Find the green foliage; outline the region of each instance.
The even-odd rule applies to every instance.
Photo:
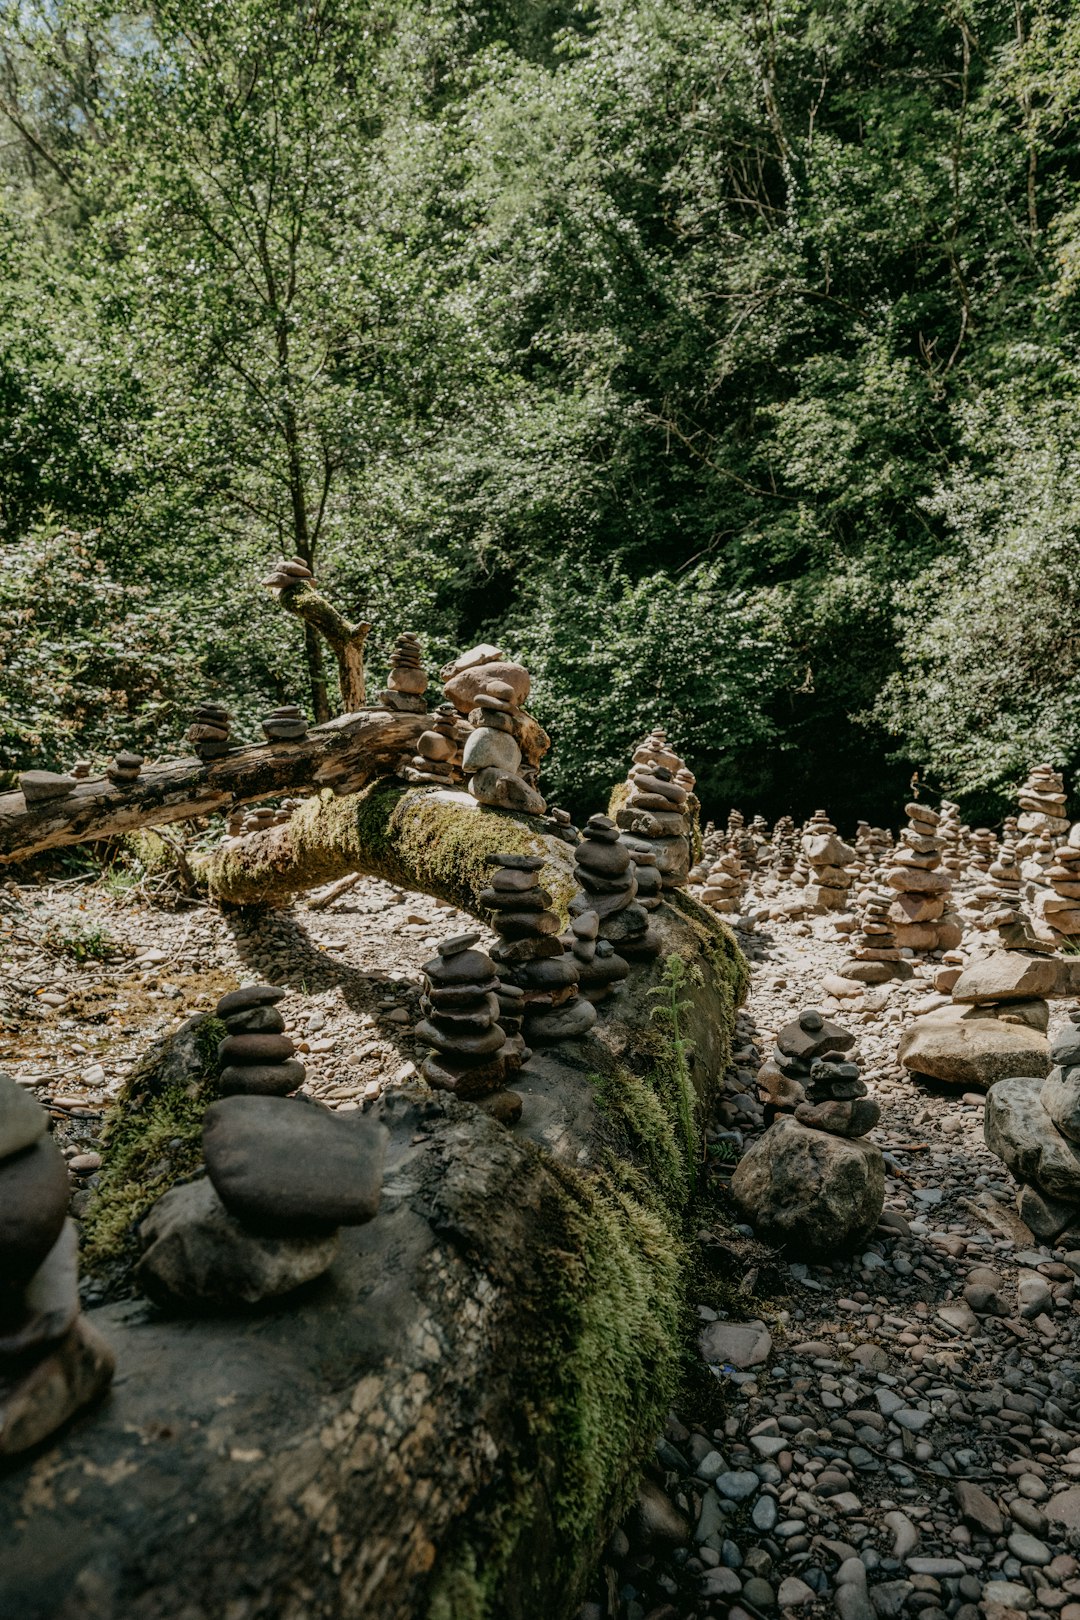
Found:
[[[106,960],[117,953],[118,947],[107,928],[99,922],[86,922],[75,919],[62,923],[55,922],[49,925],[42,937],[42,942],[46,947],[71,957],[80,964],[89,960]]]
[[[649,992],[658,1003],[652,1010],[652,1016],[665,1029],[671,1048],[671,1065],[691,1193],[696,1189],[696,1170],[699,1148],[695,1117],[696,1100],[688,1062],[689,1046],[683,1034],[685,1018],[691,1008],[691,1001],[685,993],[694,974],[679,953],[672,953],[665,960],[659,984]]]
[[[191,696],[220,695],[244,718],[289,696],[324,705],[320,657],[255,583],[278,550],[301,551],[348,617],[373,620],[376,670],[406,616],[426,635],[432,660],[483,635],[527,656],[537,674],[535,706],[559,744],[550,787],[577,810],[594,809],[641,731],[660,721],[693,759],[709,815],[734,800],[770,811],[894,814],[912,767],[988,806],[1040,749],[1076,765],[1068,648],[1021,613],[995,642],[990,616],[1032,592],[1036,523],[1047,515],[1055,535],[1047,577],[1068,607],[1077,552],[1069,521],[1080,245],[1080,25],[1068,0],[942,7],[920,0],[800,0],[779,9],[754,0],[586,0],[585,5],[344,0],[284,12],[270,0],[153,0],[136,21],[101,0],[9,0],[0,7],[1,232],[0,340],[2,619],[0,767],[102,747],[118,706],[132,742],[174,746]],[[113,594],[103,601],[64,598],[60,527],[87,532]],[[9,658],[28,602],[57,634]],[[972,625],[970,657],[954,643]]]

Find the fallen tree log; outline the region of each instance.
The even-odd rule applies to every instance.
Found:
[[[475,913],[480,910],[478,893],[491,879],[484,862],[489,853],[544,853],[547,860],[542,879],[565,920],[567,905],[574,892],[573,847],[547,835],[539,818],[483,806],[463,790],[406,786],[397,780],[373,782],[364,792],[336,798],[313,798],[297,810],[286,824],[229,841],[196,866],[215,899],[231,905],[285,904],[296,894],[356,872],[381,877],[409,889],[445,899]]]
[[[114,837],[140,827],[190,819],[273,796],[326,787],[337,793],[356,792],[375,777],[393,772],[428,723],[427,716],[373,709],[347,714],[314,729],[298,742],[257,744],[234,749],[208,764],[194,758],[168,760],[145,767],[133,784],[115,784],[103,777],[82,781],[64,798],[27,806],[20,792],[0,794],[0,865],[24,861],[49,849]]]
[[[654,915],[666,956],[632,974],[626,999],[586,1039],[543,1052],[514,1080],[525,1104],[520,1126],[508,1132],[476,1108],[417,1088],[389,1094],[378,1107],[392,1136],[381,1214],[370,1225],[343,1233],[342,1253],[326,1277],[292,1300],[239,1317],[172,1320],[135,1301],[89,1312],[118,1354],[114,1394],[0,1486],[0,1513],[7,1528],[0,1570],[0,1611],[28,1620],[271,1620],[568,1620],[609,1531],[627,1505],[675,1387],[686,1304],[684,1220],[690,1190],[684,1122],[687,1078],[707,1102],[727,1063],[735,1009],[745,990],[745,965],[723,925],[684,896],[672,895]],[[679,1035],[693,1044],[689,1077],[679,1066],[672,1030],[650,1018],[651,994],[676,953],[690,974]]]

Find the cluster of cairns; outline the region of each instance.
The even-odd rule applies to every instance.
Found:
[[[223,756],[228,752],[231,723],[229,712],[223,705],[212,701],[203,701],[197,708],[186,736],[199,758],[207,763]]]
[[[661,945],[650,925],[649,913],[660,901],[663,883],[650,840],[625,841],[613,819],[602,814],[589,817],[575,852],[574,877],[582,892],[575,896],[568,909],[572,920],[590,913],[596,915],[598,943],[609,943],[618,958],[647,959],[656,955]]]
[[[0,1074],[0,1457],[16,1454],[35,1446],[106,1389],[114,1371],[114,1358],[107,1344],[79,1311],[77,1231],[67,1214],[70,1181],[63,1157],[49,1135],[48,1115],[13,1079]]]
[[[1061,994],[1061,963],[1052,956],[1002,949],[974,961],[957,972],[951,968],[951,1001],[915,1019],[902,1036],[898,1051],[899,1062],[911,1074],[982,1091],[1015,1074],[1045,1076],[1049,1065],[1047,1037],[1049,1009],[1046,997]]]
[[[138,1228],[142,1253],[135,1272],[138,1284],[154,1301],[174,1307],[201,1309],[253,1304],[291,1291],[325,1273],[337,1254],[340,1227],[366,1224],[378,1211],[387,1138],[385,1127],[362,1115],[338,1115],[308,1097],[288,1097],[302,1082],[305,1073],[274,1004],[286,993],[278,987],[255,985],[225,995],[215,1011],[229,1032],[218,1047],[221,1100],[212,1103],[203,1118],[202,1147],[207,1175],[169,1189],[152,1207]]]
[[[690,838],[697,801],[692,798],[695,780],[682,759],[669,747],[665,732],[656,728],[635,750],[621,805],[615,816],[616,826],[650,848],[664,889],[685,887],[689,880],[690,862]]]
[[[1080,822],[1069,830],[1067,837],[1054,848],[1052,862],[1043,872],[1044,887],[1035,892],[1032,903],[1033,922],[1036,930],[1048,943],[1059,946],[1080,936]]]
[[[445,787],[454,785],[462,780],[463,751],[466,722],[462,720],[452,702],[443,702],[434,711],[429,729],[425,730],[417,740],[416,753],[402,773],[408,781]]]
[[[265,586],[280,590],[293,587],[305,581],[311,581],[313,577],[312,571],[302,559],[295,557],[291,559],[280,559],[273,567],[272,572],[261,582]]]
[[[376,706],[395,712],[418,713],[426,713],[425,695],[429,682],[429,676],[422,664],[419,638],[414,632],[405,632],[398,636],[390,654],[387,687],[376,694]]]
[[[277,806],[265,805],[246,810],[240,809],[230,814],[227,823],[227,833],[230,838],[248,835],[252,833],[265,831],[270,828],[287,824],[295,812],[305,801],[299,797],[291,797],[281,800]]]
[[[801,841],[803,855],[809,870],[805,887],[805,900],[810,908],[828,911],[846,908],[854,876],[850,868],[857,851],[839,837],[835,826],[822,808],[812,816],[804,829]]]
[[[421,1065],[421,1074],[434,1089],[444,1090],[461,1099],[477,1103],[505,1123],[513,1123],[521,1116],[522,1098],[505,1086],[508,1078],[522,1067],[530,1054],[521,1031],[524,1013],[524,996],[519,986],[504,987],[489,953],[477,948],[480,935],[466,932],[441,942],[437,956],[425,964],[420,1021],[414,1030],[418,1040],[434,1049]]]
[[[266,739],[273,742],[302,740],[307,734],[307,720],[302,709],[297,704],[286,704],[272,710],[260,723]]]
[[[952,886],[952,874],[943,867],[942,854],[945,844],[938,832],[940,817],[933,809],[916,801],[904,807],[909,823],[901,832],[899,845],[893,850],[884,880],[895,891],[890,912],[896,943],[916,951],[953,950],[960,942],[963,930],[956,915],[947,909],[947,899]]]
[[[811,1008],[779,1032],[773,1052],[758,1073],[758,1084],[774,1117],[771,1125],[739,1162],[731,1181],[732,1197],[761,1240],[782,1248],[796,1258],[819,1260],[863,1246],[878,1224],[884,1204],[884,1162],[880,1149],[863,1139],[880,1119],[880,1107],[870,1096],[851,1053],[856,1037]]]
[[[473,728],[465,740],[461,763],[470,795],[481,804],[538,815],[545,813],[546,805],[537,788],[539,760],[551,744],[545,732],[523,708],[531,687],[530,677],[522,665],[506,660],[498,649],[485,645],[471,649],[441,671],[445,697],[470,723]]]
[[[1019,1184],[1017,1205],[1020,1216],[1040,1242],[1069,1251],[1080,1248],[1080,1010],[1072,1010],[1066,1027],[1055,1037],[1048,1054],[1053,1066],[1047,1076],[1004,1078],[988,1092],[983,1131],[987,1146],[1004,1162]]]
[[[1019,848],[1022,856],[1028,853],[1027,844],[1044,835],[1058,837],[1068,832],[1069,824],[1066,808],[1066,797],[1062,774],[1044,763],[1032,768],[1018,795],[1020,810],[1017,825],[1021,840]]]
[[[582,1036],[595,1025],[597,1014],[590,1000],[581,994],[581,962],[559,936],[559,920],[552,906],[552,895],[540,886],[539,874],[544,864],[543,857],[513,854],[494,854],[486,859],[491,872],[490,885],[479,892],[481,903],[493,913],[491,925],[500,938],[492,954],[500,980],[500,996],[517,996],[524,1040],[529,1048]]]

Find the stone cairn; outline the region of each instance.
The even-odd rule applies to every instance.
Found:
[[[952,883],[950,872],[942,869],[943,841],[937,833],[940,817],[932,808],[913,801],[904,808],[908,821],[886,873],[886,883],[895,891],[889,916],[894,925],[896,944],[917,951],[951,950],[958,945],[962,936],[961,926],[956,914],[946,911],[946,902]]]
[[[716,912],[727,915],[736,914],[740,911],[742,898],[745,888],[745,875],[738,855],[733,850],[726,850],[713,863],[705,876],[699,897],[704,904]]]
[[[417,752],[403,772],[406,780],[445,787],[455,785],[462,780],[463,751],[467,722],[460,717],[452,703],[444,702],[434,711],[431,727],[422,733],[417,741]]]
[[[295,1056],[295,1044],[285,1033],[285,1022],[275,1005],[286,995],[284,988],[266,985],[253,985],[229,992],[220,999],[214,1015],[224,1023],[228,1034],[218,1045],[219,1086],[223,1095],[237,1094],[283,1096],[298,1089],[305,1079],[305,1067]]]
[[[582,891],[569,904],[570,919],[591,911],[598,918],[598,938],[610,943],[622,957],[645,958],[658,954],[659,942],[650,928],[648,911],[637,899],[638,887],[637,872],[630,849],[622,840],[616,823],[605,815],[594,815],[587,821],[580,843],[576,846],[574,876]]]
[[[297,704],[285,704],[271,711],[260,723],[266,739],[272,742],[301,740],[307,736],[307,720],[302,710]]]
[[[1019,1214],[1039,1242],[1068,1251],[1080,1248],[1080,1011],[1072,1009],[1067,1026],[1056,1035],[1048,1053],[1052,1067],[1047,1077],[1005,1077],[988,1092],[983,1131],[987,1145],[1006,1165],[1020,1185],[1017,1200]]]
[[[810,872],[805,888],[807,906],[827,910],[841,910],[847,906],[853,873],[848,869],[855,856],[855,850],[839,838],[836,828],[824,810],[818,809],[804,827],[801,844]]]
[[[541,816],[547,807],[537,788],[539,762],[550,744],[546,733],[522,707],[530,692],[530,676],[522,665],[505,660],[499,650],[488,645],[471,649],[441,671],[445,695],[459,713],[467,716],[473,728],[465,742],[461,763],[470,795],[482,804]]]
[[[1060,945],[1080,936],[1080,822],[1071,828],[1067,840],[1057,845],[1054,854],[1054,862],[1045,873],[1050,889],[1036,895],[1034,903],[1035,917],[1055,944]]]
[[[480,902],[494,913],[491,925],[501,938],[491,954],[500,978],[499,996],[520,997],[517,1012],[525,1044],[533,1046],[577,1038],[593,1027],[597,1017],[594,1005],[580,993],[578,960],[559,937],[559,924],[550,893],[539,887],[539,873],[545,863],[540,855],[496,854],[486,858],[492,872],[490,886],[480,891]]]
[[[427,671],[422,666],[419,638],[414,632],[404,632],[398,636],[389,656],[389,674],[386,688],[376,692],[375,706],[389,711],[424,714],[427,710],[425,695],[429,682]]]
[[[1023,860],[1039,836],[1044,834],[1057,839],[1069,831],[1063,776],[1048,765],[1039,765],[1031,768],[1027,779],[1019,791],[1018,800],[1021,812],[1018,818],[1018,829],[1021,836],[1017,851]]]
[[[33,805],[66,798],[77,785],[77,780],[75,776],[41,770],[28,770],[19,775],[19,786],[27,808]]]
[[[659,908],[662,900],[663,882],[655,853],[648,841],[623,832],[620,838],[621,844],[630,852],[637,889],[636,902],[644,911],[651,912]]]
[[[440,943],[437,956],[424,965],[423,1015],[414,1032],[419,1040],[435,1050],[422,1064],[421,1073],[432,1087],[479,1104],[509,1124],[521,1115],[522,1101],[519,1095],[505,1090],[505,1081],[527,1059],[523,1037],[516,1031],[508,1035],[501,1023],[500,984],[494,961],[485,951],[476,949],[480,935],[471,933],[454,936]],[[506,995],[505,1000],[519,1009],[509,1016],[521,1018],[520,997]],[[563,954],[557,940],[553,939],[554,955]]]
[[[962,830],[959,807],[954,802],[943,799],[940,804],[937,834],[943,843],[942,864],[949,873],[954,886],[960,882],[964,874],[965,860],[962,844]]]
[[[92,773],[92,762],[88,759],[79,759],[72,764],[71,774],[76,781],[80,781],[88,779]]]
[[[795,823],[791,817],[785,815],[778,819],[773,829],[773,843],[776,853],[774,867],[776,878],[782,882],[789,882],[795,869],[797,856]]]
[[[633,761],[627,780],[625,799],[615,818],[618,828],[647,843],[655,856],[664,889],[685,887],[689,880],[692,821],[696,801],[690,802],[695,780],[683,761],[670,749],[664,731],[656,729],[634,750]]]
[[[969,908],[977,912],[976,927],[989,930],[1017,922],[1022,910],[1021,892],[1022,876],[1014,845],[1009,841],[1003,841],[989,863],[983,881],[978,884],[969,900]]]
[[[291,559],[280,559],[273,567],[271,573],[261,582],[264,586],[279,590],[293,587],[306,581],[311,581],[314,577],[310,568],[298,556]]]
[[[21,1453],[36,1445],[106,1390],[116,1365],[110,1347],[80,1313],[78,1285],[78,1239],[75,1224],[66,1217],[71,1186],[63,1157],[49,1135],[49,1115],[12,1078],[0,1074],[0,1457]]]
[[[144,762],[144,756],[122,749],[112,759],[106,767],[106,775],[111,782],[120,786],[132,783],[137,780]]]
[[[896,980],[912,979],[914,970],[896,943],[895,933],[889,915],[892,897],[887,891],[873,890],[866,896],[858,929],[852,937],[852,953],[839,970],[842,978],[864,985],[880,985]]]
[[[807,1010],[781,1029],[777,1036],[772,1053],[759,1068],[756,1081],[768,1121],[779,1111],[792,1111],[807,1098],[807,1087],[813,1062],[826,1057],[838,1062],[856,1045],[854,1034],[826,1020],[815,1010]]]
[[[902,1035],[898,1051],[899,1062],[910,1073],[979,1091],[1015,1074],[1045,1076],[1048,1067],[1046,1031],[1050,1017],[1046,997],[1057,993],[1059,963],[1053,956],[1001,949],[971,962],[952,983],[950,1004],[938,1007],[914,1020]]]
[[[817,1260],[861,1246],[875,1229],[884,1205],[884,1160],[878,1147],[862,1139],[880,1120],[880,1106],[869,1097],[857,1064],[843,1055],[855,1044],[853,1035],[826,1021],[818,1011],[806,1010],[780,1033],[768,1064],[784,1083],[785,1107],[794,1107],[794,1115],[783,1112],[741,1159],[731,1180],[732,1197],[760,1238],[805,1259]]]
[[[200,759],[206,763],[226,755],[229,749],[230,717],[227,709],[221,704],[205,700],[197,708],[186,736]]]
[[[207,1176],[172,1188],[151,1209],[138,1228],[142,1252],[135,1275],[142,1290],[162,1305],[193,1309],[248,1306],[286,1294],[326,1272],[337,1255],[340,1227],[365,1224],[378,1212],[388,1132],[372,1118],[339,1115],[312,1100],[250,1093],[230,1095],[210,1105],[204,1117],[201,1141]]]

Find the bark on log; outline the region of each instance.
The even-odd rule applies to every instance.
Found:
[[[378,776],[392,773],[428,724],[425,716],[374,709],[348,714],[310,731],[305,739],[292,743],[264,743],[234,749],[208,765],[195,758],[169,760],[145,767],[134,784],[118,786],[104,777],[80,782],[67,797],[27,807],[20,792],[0,794],[0,865],[22,861],[53,848],[117,836],[143,826],[189,819],[276,795],[326,787],[338,793],[353,793]]]
[[[688,1192],[679,1089],[670,1043],[650,1020],[648,992],[662,968],[635,969],[628,1001],[587,1039],[542,1054],[515,1082],[526,1100],[521,1126],[507,1132],[474,1107],[421,1091],[388,1095],[379,1106],[393,1136],[381,1213],[369,1226],[344,1234],[343,1252],[326,1277],[289,1302],[231,1319],[173,1320],[131,1301],[89,1313],[117,1350],[119,1372],[112,1397],[0,1485],[6,1550],[0,1564],[0,1612],[29,1620],[272,1620],[563,1620],[575,1611],[592,1564],[634,1488],[676,1382],[687,1272],[681,1222]],[[745,972],[730,935],[707,913],[679,894],[653,914],[667,949],[686,957],[696,975],[682,1033],[694,1043],[694,1085],[707,1098],[722,1074]]]
[[[216,900],[232,905],[285,904],[296,894],[355,872],[382,877],[409,889],[446,899],[475,913],[479,910],[478,893],[491,880],[484,858],[493,852],[544,853],[548,861],[541,878],[563,913],[576,887],[572,879],[573,847],[546,835],[538,818],[482,806],[464,791],[422,787],[410,788],[397,781],[378,781],[362,793],[335,799],[312,799],[296,810],[288,823],[223,844],[197,868]]]
[[[296,585],[278,589],[276,593],[282,606],[299,618],[308,627],[322,635],[329,645],[337,661],[340,692],[343,710],[348,713],[361,709],[366,702],[365,687],[364,650],[371,624],[363,622],[353,626],[308,582],[301,582]]]

